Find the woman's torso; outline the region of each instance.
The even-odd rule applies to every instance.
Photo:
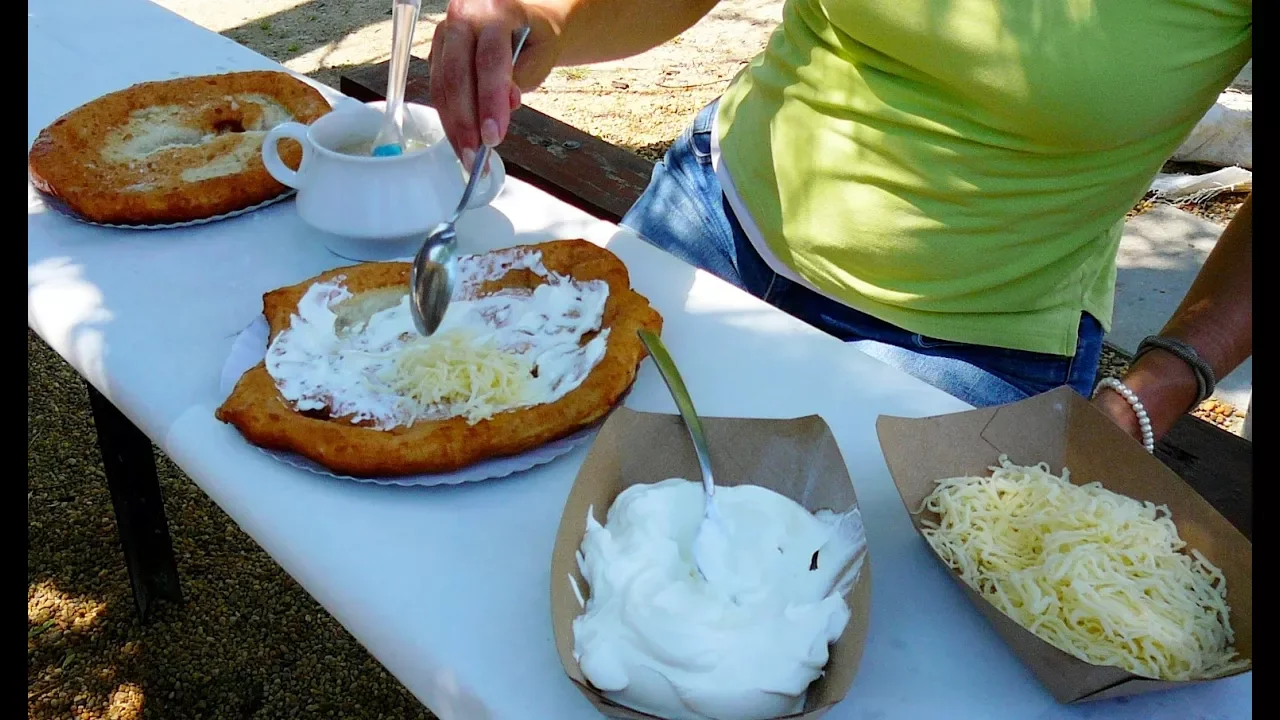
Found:
[[[720,159],[754,226],[777,258],[827,295],[910,330],[945,339],[1067,355],[1073,352],[1080,311],[1089,311],[1109,327],[1115,278],[1115,256],[1124,214],[1141,197],[1151,178],[1251,55],[1251,0],[789,0],[770,44],[724,93],[718,119]]]

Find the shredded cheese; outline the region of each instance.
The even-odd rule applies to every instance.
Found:
[[[939,522],[922,521],[924,537],[947,564],[959,572],[965,582],[1013,620],[1056,647],[1088,663],[1119,667],[1136,675],[1163,680],[1191,680],[1222,675],[1250,664],[1237,658],[1226,599],[1226,581],[1221,571],[1194,549],[1187,553],[1167,507],[1142,502],[1104,489],[1099,483],[1073,485],[1065,468],[1061,477],[1051,474],[1047,465],[1016,466],[1003,455],[989,477],[963,477],[941,480],[920,508],[938,514]]]
[[[480,336],[472,327],[458,327],[412,342],[397,350],[395,361],[382,371],[379,378],[398,395],[415,403],[419,418],[435,410],[447,410],[449,415],[464,417],[470,425],[490,418],[498,412],[526,404],[532,395],[533,363],[523,355],[501,349],[493,335]]]

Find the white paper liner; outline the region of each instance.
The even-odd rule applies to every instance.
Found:
[[[1206,174],[1197,175],[1182,173],[1169,174],[1163,173],[1157,174],[1150,186],[1149,190],[1155,199],[1172,202],[1181,201],[1201,202],[1219,194],[1227,192],[1243,192],[1252,190],[1252,171],[1233,166],[1221,168]]]
[[[546,444],[518,455],[484,461],[449,473],[373,478],[367,478],[336,474],[309,459],[293,453],[257,448],[262,452],[291,466],[336,478],[383,485],[414,486],[451,485],[500,478],[550,462],[589,441],[597,428],[591,427],[575,434]],[[241,376],[265,358],[270,328],[264,315],[259,315],[248,327],[237,335],[221,373],[220,390],[224,398],[230,395]]]
[[[185,222],[162,224],[137,224],[133,225],[100,223],[88,220],[74,211],[60,199],[29,184],[31,196],[38,199],[48,208],[66,217],[87,225],[112,229],[135,230],[158,230],[188,227],[211,223],[250,213],[282,201],[296,194],[296,190],[288,189],[284,192],[259,204],[218,215]]]

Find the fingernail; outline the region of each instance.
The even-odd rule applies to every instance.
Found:
[[[473,166],[475,158],[475,151],[468,149],[463,151],[462,156],[463,165],[468,169]]]
[[[480,131],[482,142],[486,145],[490,147],[496,146],[499,142],[499,138],[498,127],[496,121],[492,119],[485,119],[482,124]]]

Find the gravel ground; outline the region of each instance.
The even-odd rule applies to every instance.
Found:
[[[158,453],[157,462],[186,602],[180,609],[161,606],[155,622],[145,628],[137,625],[83,383],[75,372],[28,330],[28,719],[34,720],[357,718],[381,719],[433,717],[172,463]],[[762,45],[776,17],[781,0],[723,0],[711,17],[672,42],[638,58],[599,66],[556,70],[543,88],[526,96],[525,103],[655,160],[698,108],[718,95],[738,68]],[[344,67],[383,60],[391,42],[386,0],[230,0],[216,4],[199,0],[156,0],[162,5],[333,86]],[[1224,225],[1242,202],[1243,196],[1223,196],[1187,210]],[[1238,433],[1243,421],[1239,411],[1209,402],[1196,414]],[[443,1],[427,0],[414,51],[423,55]],[[1109,347],[1104,350],[1100,375],[1120,375],[1129,358]]]
[[[162,718],[180,720],[307,718],[433,718],[428,712],[172,463],[157,453],[157,464],[186,603],[178,609],[161,604],[156,620],[144,628],[137,623],[84,386],[77,373],[28,330],[28,716],[29,720]]]

